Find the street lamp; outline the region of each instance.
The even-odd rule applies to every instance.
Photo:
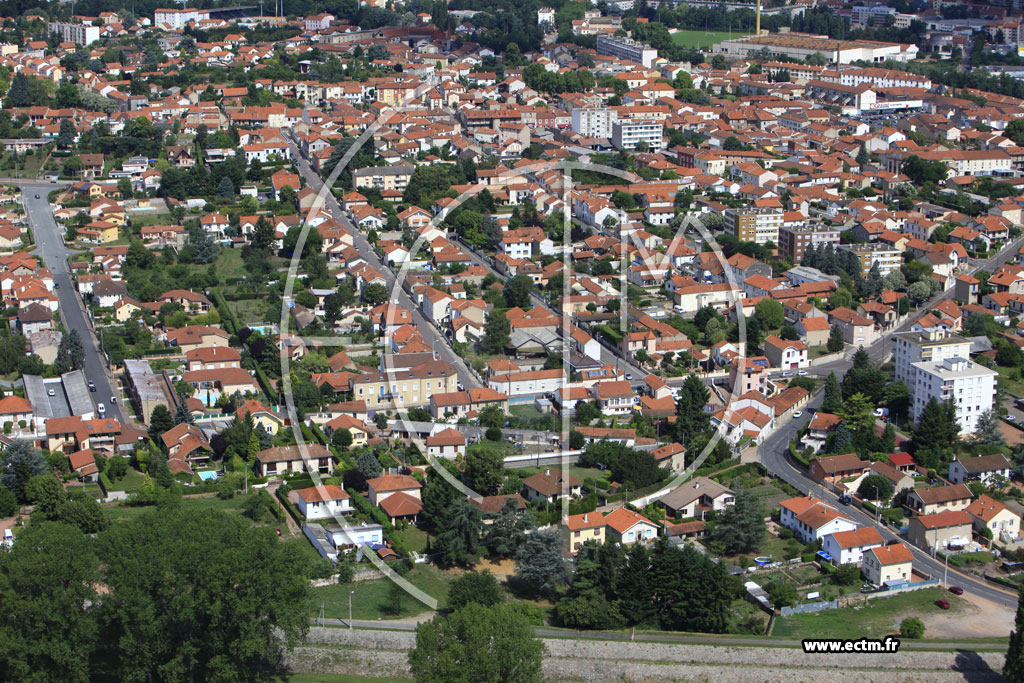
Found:
[[[349,607],[349,628],[351,631],[353,627],[352,618],[352,597],[354,594],[354,590],[351,590],[348,597]]]

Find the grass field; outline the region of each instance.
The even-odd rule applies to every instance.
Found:
[[[228,305],[239,322],[244,325],[246,324],[262,322],[267,307],[267,303],[265,299],[242,299],[244,300],[228,301]]]
[[[112,490],[119,491],[130,491],[139,489],[144,481],[144,475],[139,471],[133,468],[129,468],[127,474],[121,479],[115,482],[112,482],[113,486]]]
[[[286,679],[291,683],[398,683],[408,681],[412,681],[414,679],[392,677],[386,678],[336,674],[325,674],[321,673],[313,674],[303,674],[292,674]]]
[[[691,30],[687,31],[678,31],[672,35],[673,42],[687,48],[707,49],[714,45],[730,38],[737,38],[748,34],[739,30],[719,32],[707,32],[696,30]]]
[[[383,610],[387,602],[391,584],[390,578],[380,579],[333,585],[315,589],[311,616],[316,616],[323,602],[327,618],[348,618],[348,597],[350,591],[356,591],[352,597],[353,618],[357,620],[366,620],[411,617],[431,609],[403,591],[401,603],[401,612],[397,615],[386,615]],[[447,585],[454,577],[430,565],[421,565],[414,568],[406,577],[411,583],[438,600],[438,607],[443,608],[447,602]]]
[[[200,498],[183,498],[181,505],[194,509],[214,509],[236,514],[241,511],[246,496],[238,495],[230,499],[222,500],[215,496]],[[153,509],[153,506],[123,506],[114,505],[110,506],[103,506],[102,509],[111,522],[130,519]]]
[[[960,610],[966,601],[939,588],[933,588],[906,593],[887,598],[877,598],[864,607],[852,607],[778,618],[772,634],[777,637],[800,638],[806,637],[837,638],[878,637],[897,632],[901,619],[911,616],[919,616],[941,611],[934,603],[940,598],[950,601],[951,611]]]

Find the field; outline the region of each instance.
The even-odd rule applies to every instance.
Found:
[[[238,495],[226,500],[220,499],[215,496],[196,498],[186,498],[182,500],[182,505],[194,509],[215,509],[234,514],[240,513],[245,499],[245,495]],[[126,506],[113,505],[101,507],[108,519],[112,522],[129,519],[154,509],[154,506]]]
[[[708,49],[713,45],[732,38],[737,38],[748,34],[739,30],[731,31],[707,32],[696,30],[690,30],[688,31],[678,31],[672,35],[673,42],[684,47],[700,49]]]
[[[910,616],[925,616],[942,612],[934,603],[940,598],[948,600],[951,605],[949,614],[962,609],[966,601],[939,588],[934,588],[905,593],[888,598],[877,598],[864,607],[852,607],[778,618],[772,634],[777,637],[800,638],[808,637],[837,638],[878,637],[898,632],[900,620]]]
[[[338,584],[315,589],[311,616],[316,616],[322,603],[325,608],[327,618],[348,619],[348,598],[350,590],[355,592],[352,597],[353,619],[366,620],[409,617],[428,611],[428,607],[407,593],[402,592],[401,611],[398,615],[386,615],[383,610],[388,600],[388,596],[392,582],[386,578],[380,579]],[[411,583],[438,600],[438,607],[443,609],[447,600],[447,585],[454,577],[430,565],[418,565],[406,577]]]

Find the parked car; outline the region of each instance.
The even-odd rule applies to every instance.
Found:
[[[48,389],[48,396],[52,396],[51,397],[55,396],[55,390],[51,388],[52,389]]]
[[[633,378],[631,373],[625,373],[625,377],[627,381],[631,381]]]
[[[935,601],[936,606],[944,610],[950,609],[950,603],[944,599],[940,599]]]
[[[795,419],[801,417],[803,413],[801,412],[803,411],[798,411],[794,412],[792,417]]]
[[[94,382],[95,381],[89,380],[87,383],[88,389],[89,387],[90,392],[95,392],[96,390],[96,386]]]
[[[1011,414],[1012,415],[1008,415],[1006,419],[1011,422],[1016,420],[1016,416]]]
[[[951,586],[948,590],[952,593],[956,595],[962,595],[964,591],[962,587],[956,586]]]
[[[110,401],[112,404],[116,404],[117,403],[117,399],[116,396],[112,396],[110,399]]]
[[[800,370],[798,373],[799,376],[804,376],[808,375],[808,371],[804,370]]]

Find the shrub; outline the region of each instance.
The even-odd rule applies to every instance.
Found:
[[[908,617],[903,620],[900,625],[900,634],[906,638],[919,639],[923,637],[925,632],[925,625],[918,617]]]

